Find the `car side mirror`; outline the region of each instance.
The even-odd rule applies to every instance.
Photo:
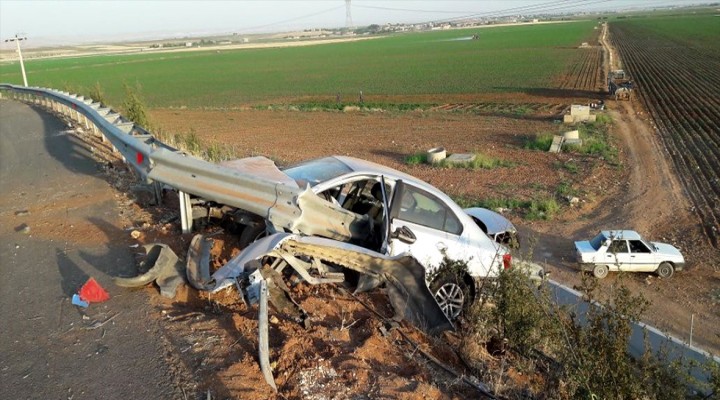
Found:
[[[406,226],[403,226],[398,228],[389,236],[393,239],[397,239],[406,244],[411,244],[415,242],[417,238],[413,232]]]

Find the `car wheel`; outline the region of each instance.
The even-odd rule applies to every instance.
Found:
[[[601,279],[605,278],[608,274],[609,270],[607,266],[605,265],[596,265],[593,269],[593,274],[596,278]]]
[[[240,236],[239,242],[239,246],[244,249],[250,244],[263,237],[267,236],[266,228],[265,223],[258,223],[254,225],[249,225],[245,227]]]
[[[671,263],[666,262],[662,262],[659,266],[656,272],[661,278],[669,278],[673,276],[674,272],[674,268]]]
[[[455,274],[447,273],[435,280],[431,286],[435,299],[445,315],[452,321],[456,320],[462,312],[472,301],[472,294],[469,286],[464,279],[456,276]]]

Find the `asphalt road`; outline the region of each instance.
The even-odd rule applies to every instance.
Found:
[[[88,156],[86,145],[67,132],[63,122],[41,109],[5,99],[0,101],[0,278],[0,399],[163,399],[184,397],[174,380],[172,370],[166,362],[161,330],[150,314],[152,310],[143,291],[130,291],[112,286],[111,276],[133,275],[135,261],[120,220],[120,210],[111,187],[105,180],[96,162]],[[89,277],[95,277],[110,293],[111,299],[82,310],[70,304],[70,298]]]

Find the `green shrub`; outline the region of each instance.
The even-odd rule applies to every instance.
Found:
[[[472,161],[464,162],[449,162],[446,160],[441,161],[438,166],[445,168],[472,169],[493,169],[501,167],[515,167],[517,164],[513,162],[492,157],[479,153],[475,153],[475,157]]]
[[[404,161],[405,163],[406,164],[411,166],[416,165],[422,164],[427,162],[427,157],[426,153],[416,153],[405,157]]]
[[[95,84],[91,87],[89,93],[89,97],[94,100],[92,101],[103,103],[101,104],[106,104],[106,98],[103,90],[99,82],[95,82]]]
[[[543,199],[539,200],[534,200],[530,201],[525,215],[525,219],[532,220],[551,220],[559,210],[560,206],[555,199]]]
[[[123,116],[138,125],[146,129],[151,130],[151,125],[147,114],[146,107],[141,97],[140,93],[141,89],[139,85],[134,88],[124,83],[125,95],[125,99],[122,106]]]
[[[549,133],[544,133],[536,135],[535,137],[526,140],[524,146],[525,149],[532,150],[548,151],[552,143],[554,134]]]

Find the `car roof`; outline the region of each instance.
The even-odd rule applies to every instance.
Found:
[[[355,173],[366,173],[380,175],[387,175],[402,179],[404,181],[408,181],[419,187],[432,192],[440,191],[433,186],[413,176],[391,168],[369,161],[347,156],[331,156],[346,165]]]
[[[630,230],[604,230],[600,232],[606,237],[609,238],[615,238],[629,240],[642,240],[642,238],[636,231]]]

